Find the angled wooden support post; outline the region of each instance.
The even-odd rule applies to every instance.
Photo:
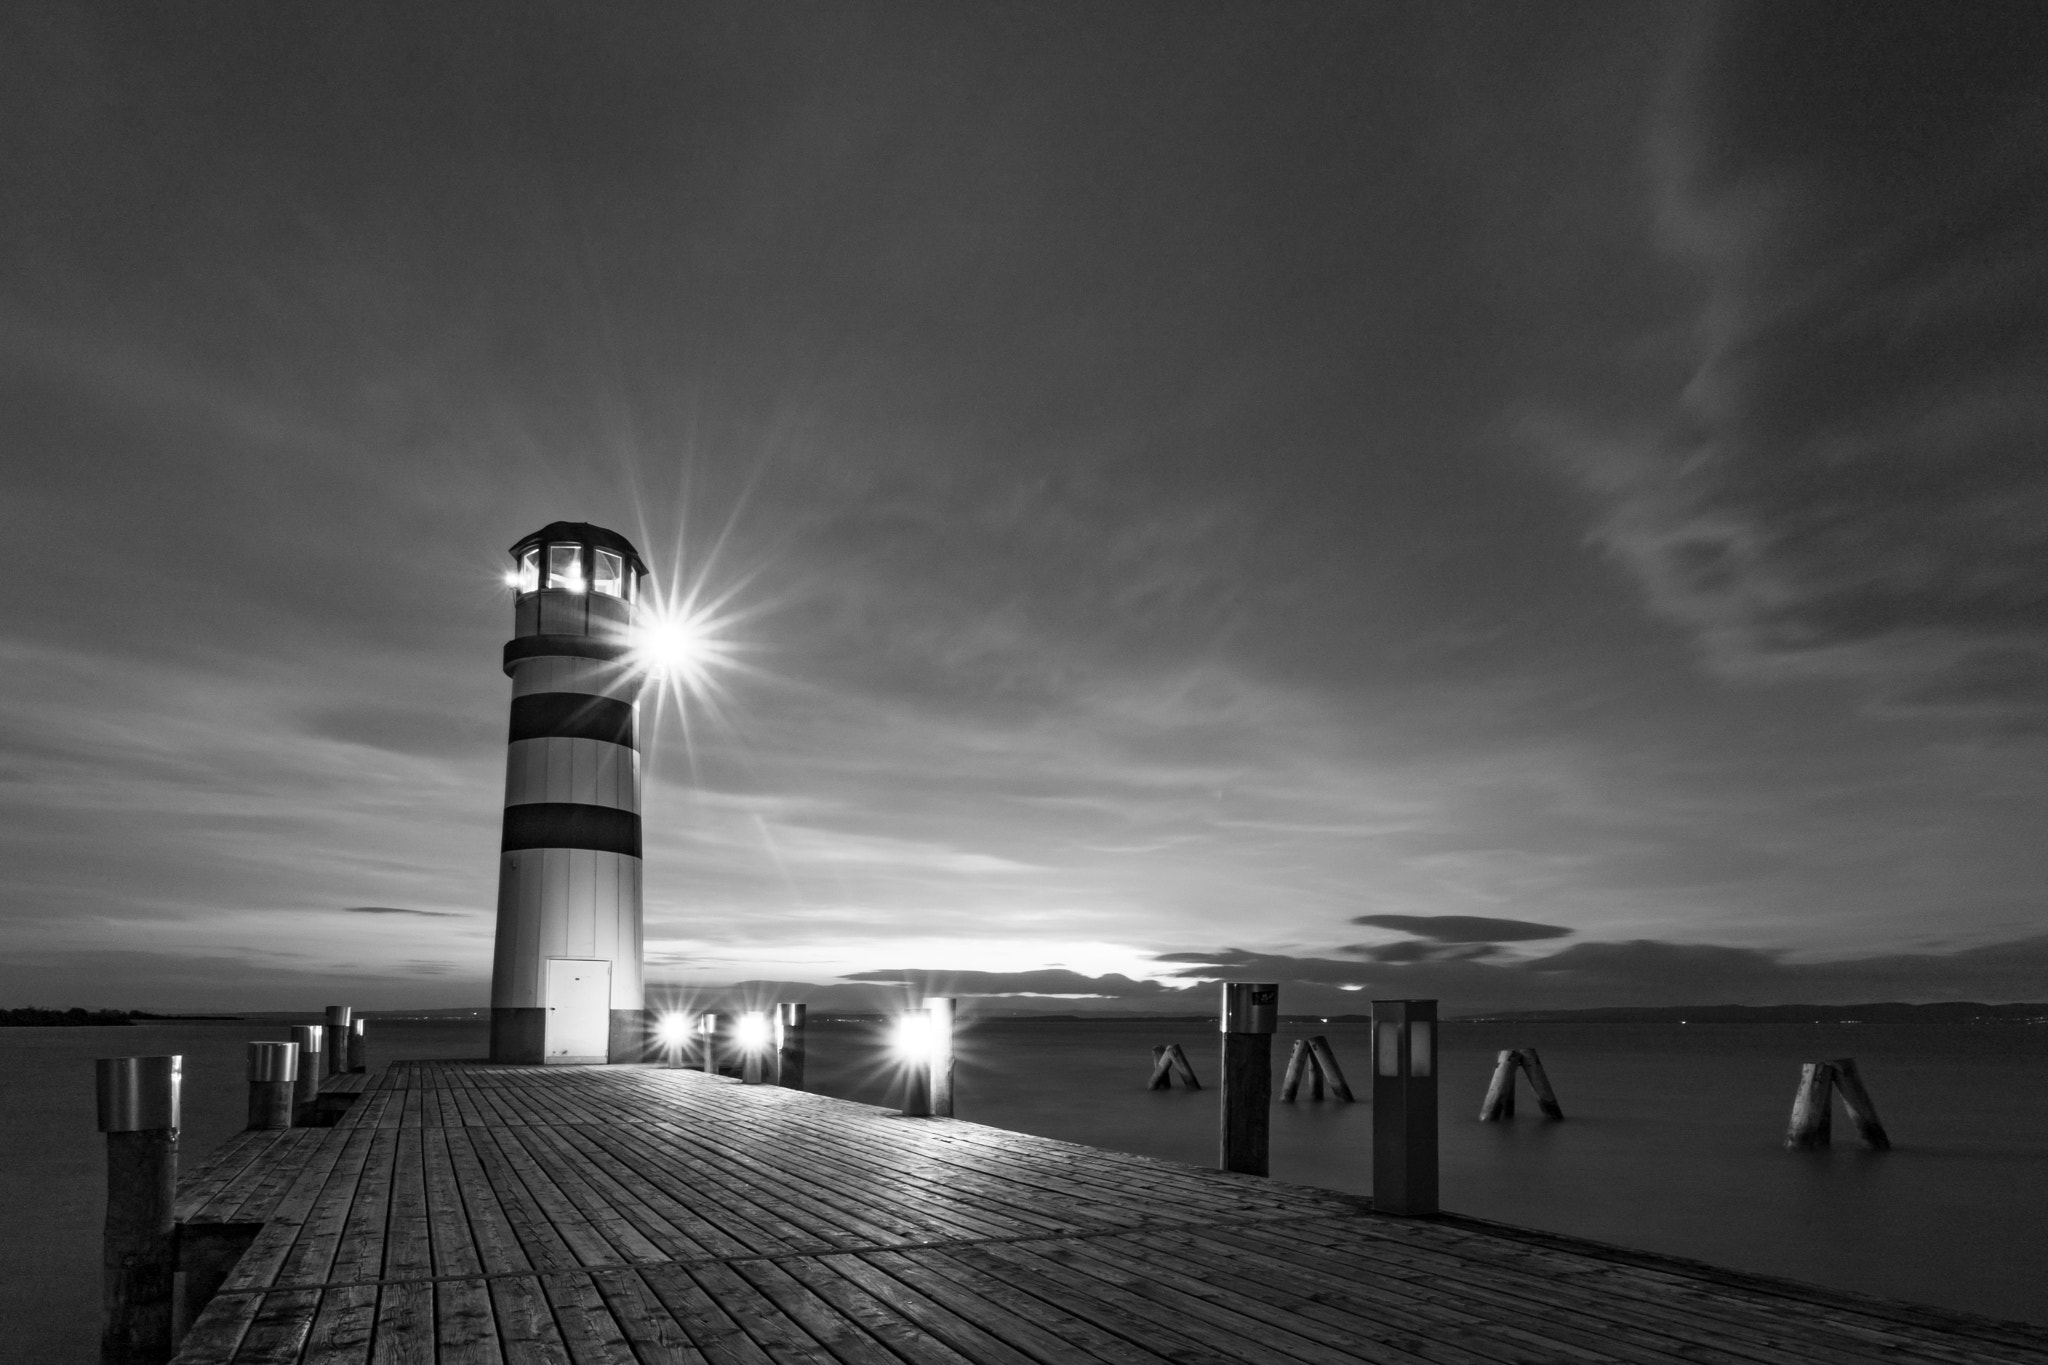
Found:
[[[1544,1069],[1537,1050],[1533,1048],[1517,1049],[1520,1066],[1526,1074],[1537,1097],[1540,1110],[1546,1119],[1560,1120],[1564,1117],[1561,1108]]]
[[[1804,1063],[1795,1097],[1784,1145],[1789,1150],[1828,1147],[1831,1141],[1832,1099],[1835,1071],[1831,1063]]]
[[[1517,1074],[1520,1064],[1519,1054],[1514,1050],[1510,1049],[1498,1052],[1496,1065],[1479,1114],[1479,1122],[1496,1122],[1514,1118],[1515,1110],[1515,1094]]]
[[[1889,1150],[1891,1143],[1863,1082],[1854,1059],[1845,1057],[1832,1060],[1828,1065],[1832,1068],[1834,1081],[1850,1117],[1856,1123],[1860,1136],[1869,1148],[1880,1151]]]
[[[1202,1088],[1191,1064],[1177,1043],[1155,1045],[1152,1049],[1153,1067],[1147,1089],[1171,1089],[1176,1073],[1189,1090],[1198,1090]]]
[[[1269,1147],[1271,1112],[1271,1037],[1277,1025],[1278,983],[1224,983],[1221,1022],[1222,1091],[1219,1166],[1222,1170],[1263,1176],[1269,1174]]]
[[[1295,1102],[1304,1070],[1312,1069],[1315,1063],[1306,1039],[1296,1039],[1291,1050],[1278,1099],[1282,1102]]]
[[[1354,1095],[1346,1080],[1334,1054],[1334,1050],[1324,1035],[1316,1035],[1308,1039],[1311,1054],[1318,1067],[1319,1077],[1327,1079],[1334,1099],[1344,1102],[1354,1102]]]
[[[246,1130],[286,1129],[292,1126],[294,1099],[298,1069],[298,1048],[290,1042],[250,1042],[248,1046],[248,1070],[249,1092]]]
[[[172,1357],[176,1243],[174,1212],[183,1058],[174,1056],[103,1058],[95,1062],[99,1128],[107,1137],[107,1195],[103,1247],[103,1308],[100,1358],[102,1365],[161,1365]]]

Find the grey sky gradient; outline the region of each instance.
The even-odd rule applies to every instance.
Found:
[[[2035,6],[1628,4],[525,5],[14,5],[0,21],[0,486],[13,578],[0,653],[0,1003],[160,1007],[478,1004],[488,977],[506,707],[504,546],[552,519],[593,520],[631,536],[665,576],[730,594],[734,658],[715,704],[661,717],[646,800],[649,978],[678,990],[749,980],[861,992],[950,979],[1059,1006],[1147,1007],[1225,975],[1280,978],[1301,1008],[1436,993],[1447,1009],[1845,998],[2044,998],[2048,716],[2048,370],[2048,18]]]

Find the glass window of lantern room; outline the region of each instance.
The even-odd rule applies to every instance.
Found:
[[[594,554],[595,566],[592,587],[596,593],[614,597],[625,597],[623,562],[618,554],[599,549]]]
[[[521,556],[517,578],[517,591],[521,593],[530,593],[539,589],[540,551],[538,546],[528,548]]]
[[[571,544],[557,544],[548,546],[548,587],[574,592],[582,592],[585,588],[582,566],[582,547]]]

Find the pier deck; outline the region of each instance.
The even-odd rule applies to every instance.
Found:
[[[221,1146],[181,1184],[179,1220],[196,1233],[239,1227],[254,1238],[182,1345],[177,1362],[840,1362],[845,1365],[1203,1362],[1322,1365],[1359,1361],[1483,1365],[1607,1362],[1727,1365],[2048,1362],[2048,1332],[1830,1292],[1456,1217],[1412,1221],[1373,1214],[1364,1199],[941,1120],[904,1120],[876,1107],[657,1067],[518,1068],[469,1063],[407,1063],[374,1073],[336,1127],[245,1133]]]

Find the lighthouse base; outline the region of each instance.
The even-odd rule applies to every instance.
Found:
[[[498,1007],[491,1010],[490,1061],[497,1064],[542,1065],[546,1061],[545,1038],[546,1009],[539,1007]],[[609,1010],[606,1055],[602,1058],[589,1058],[588,1062],[638,1062],[648,1060],[656,1050],[652,1037],[652,1016],[648,1010]]]
[[[494,1007],[491,1012],[490,1061],[497,1064],[541,1065],[545,1055],[545,1009],[538,1007]]]

